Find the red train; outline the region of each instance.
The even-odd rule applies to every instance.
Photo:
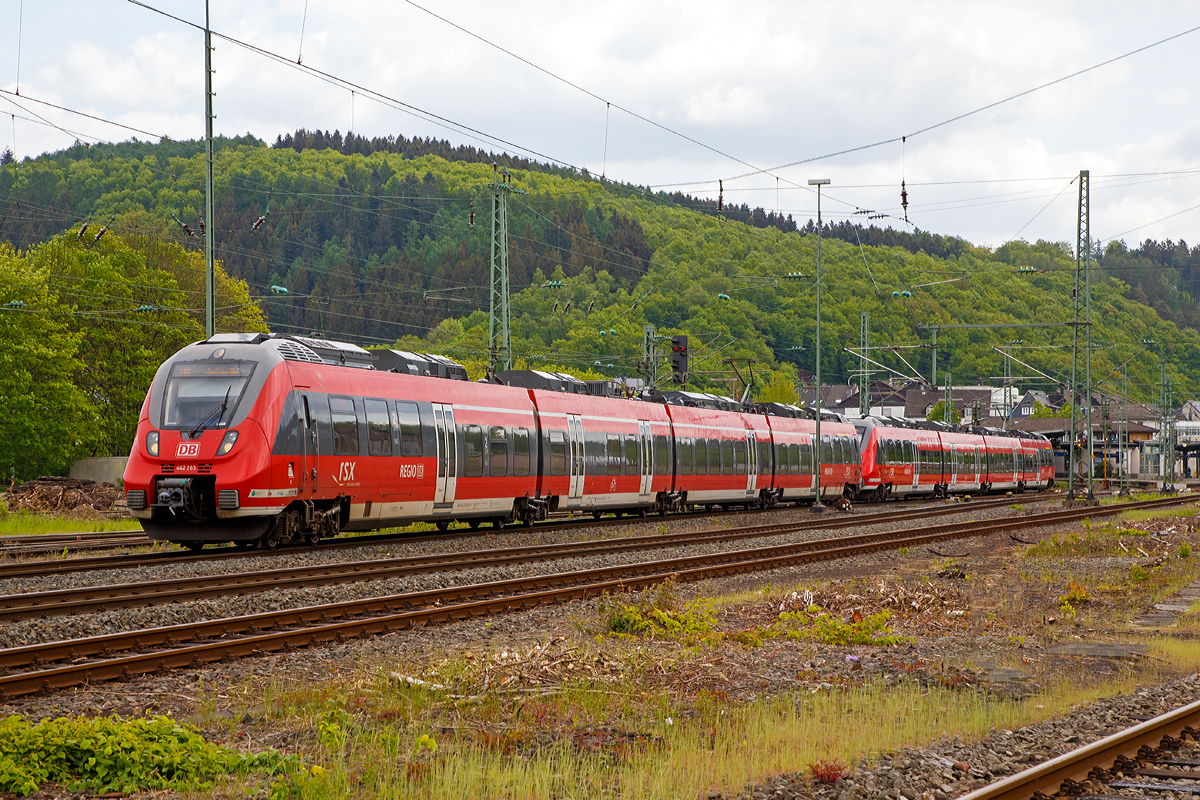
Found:
[[[826,415],[816,442],[816,423],[801,409],[771,403],[748,412],[730,399],[689,392],[655,392],[644,400],[613,397],[608,382],[583,382],[569,376],[531,371],[503,373],[504,384],[468,382],[464,368],[443,357],[394,351],[367,351],[349,344],[274,334],[222,334],[184,348],[159,368],[145,402],[124,479],[129,507],[151,537],[199,548],[209,541],[272,548],[288,542],[315,542],[344,530],[369,530],[429,520],[444,530],[453,521],[495,524],[536,521],[555,511],[643,514],[701,507],[811,502],[818,496],[815,448],[820,447],[820,497],[888,496],[1044,488],[1053,480],[1045,439],[931,429],[867,419],[849,424]]]

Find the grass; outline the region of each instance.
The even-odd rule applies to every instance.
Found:
[[[130,518],[112,519],[83,519],[23,512],[0,514],[0,536],[34,535],[110,531],[137,530],[141,527],[136,520]]]
[[[430,691],[363,674],[324,686],[275,683],[250,713],[264,714],[285,729],[316,732],[304,755],[309,769],[290,780],[289,794],[303,798],[361,797],[400,798],[520,797],[635,798],[696,797],[714,788],[729,795],[766,776],[839,760],[852,764],[883,752],[936,740],[950,731],[971,740],[999,727],[1009,729],[1066,714],[1077,704],[1133,690],[1143,675],[1093,685],[1069,678],[1024,701],[1001,700],[987,693],[906,684],[887,686],[877,683],[845,691],[786,694],[738,703],[718,692],[702,692],[682,700],[658,691],[615,692],[607,685],[583,680],[530,698],[493,693],[466,705]],[[1195,664],[1200,658],[1199,645],[1186,653],[1162,650],[1172,662]]]
[[[1160,509],[1130,510],[1122,513],[1117,517],[1121,520],[1132,522],[1171,517],[1196,517],[1197,510],[1193,508],[1189,509],[1180,508],[1178,509]]]

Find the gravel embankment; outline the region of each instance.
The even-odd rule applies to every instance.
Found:
[[[125,609],[68,617],[55,617],[7,624],[0,632],[0,647],[11,647],[308,606],[500,580],[761,547],[825,538],[838,533],[825,530],[805,530],[797,533],[730,542],[667,548],[419,575],[386,580],[297,589],[282,589],[254,594],[136,609]],[[169,579],[183,575],[214,574],[358,560],[374,560],[435,552],[452,552],[566,540],[571,541],[595,537],[596,531],[586,532],[530,533],[493,537],[433,543],[394,544],[365,551],[304,550],[284,558],[254,558],[160,566],[110,572],[102,577],[85,573],[7,581],[6,592],[47,590],[70,587]],[[733,520],[694,519],[621,527],[622,535],[655,532],[663,525],[665,532],[710,529]],[[1014,514],[1008,507],[971,511],[968,507],[963,510],[973,520]],[[868,532],[912,526],[913,521],[868,525],[864,514],[864,526],[855,531]],[[887,554],[862,556],[864,568]],[[855,560],[842,560],[838,565],[853,568]]]

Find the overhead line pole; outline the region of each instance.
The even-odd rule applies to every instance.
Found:
[[[209,1],[205,1],[205,11],[204,46],[205,50],[205,121],[206,129],[205,144],[206,162],[205,185],[205,279],[206,297],[205,322],[206,338],[211,338],[215,333],[215,278],[214,255],[214,210],[213,147],[213,120],[212,59],[211,29],[209,19]]]
[[[869,312],[864,310],[861,314],[860,325],[860,346],[862,350],[862,373],[860,377],[860,413],[863,418],[868,417],[870,410],[870,375],[867,364],[867,353],[870,347],[870,337]]]
[[[1091,416],[1092,385],[1091,378],[1092,333],[1091,316],[1091,253],[1090,230],[1090,170],[1080,170],[1077,242],[1076,254],[1077,260],[1082,259],[1085,281],[1085,323],[1087,327],[1085,360],[1086,434],[1087,462],[1087,498],[1090,502],[1095,500],[1093,488],[1094,466],[1094,443]]]
[[[821,502],[821,481],[823,469],[822,456],[821,421],[821,325],[822,271],[821,233],[822,221],[821,210],[821,187],[830,183],[830,179],[810,179],[806,182],[817,187],[818,210],[817,229],[817,265],[816,288],[816,366],[815,370],[816,392],[816,409],[814,459],[816,470],[816,498],[810,510],[815,513],[822,513],[826,508]]]
[[[492,190],[493,195],[490,272],[489,333],[489,376],[494,376],[499,365],[504,371],[512,368],[508,237],[507,206],[508,197],[514,190],[511,184],[511,173],[507,169],[500,171],[497,164],[493,162],[494,178]]]

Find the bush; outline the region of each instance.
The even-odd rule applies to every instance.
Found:
[[[126,720],[116,718],[60,718],[31,724],[23,717],[14,715],[0,721],[0,791],[24,795],[36,792],[42,784],[50,782],[94,792],[116,791],[130,793],[152,789],[184,789],[205,787],[222,774],[266,771],[274,774],[289,761],[274,750],[250,756],[209,742],[192,730],[167,717]]]

